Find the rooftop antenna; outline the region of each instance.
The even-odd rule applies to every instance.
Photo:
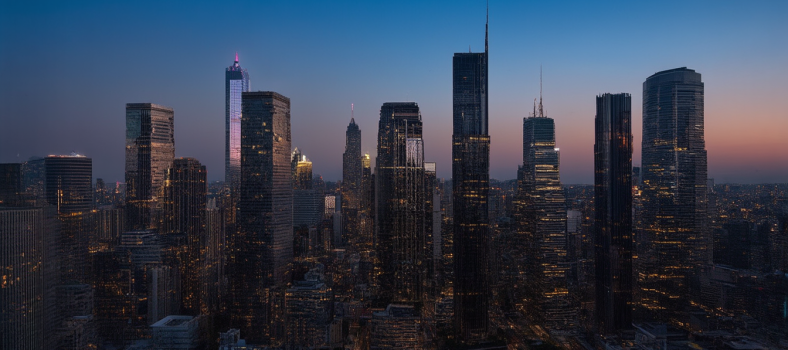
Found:
[[[354,123],[354,105],[355,104],[351,103],[351,123]]]
[[[544,117],[543,107],[542,98],[542,68],[540,64],[540,88],[539,107],[539,115],[540,117]]]
[[[489,0],[488,0],[486,9],[487,11],[486,15],[485,34],[485,53],[489,52],[488,51],[488,34],[489,14]]]
[[[239,62],[238,55],[237,51],[236,50],[235,57],[235,61],[236,63]]]

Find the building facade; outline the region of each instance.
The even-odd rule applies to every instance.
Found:
[[[242,94],[241,161],[241,185],[244,190],[240,194],[237,210],[237,231],[229,234],[230,249],[229,253],[230,297],[228,309],[232,325],[239,327],[249,340],[256,342],[274,342],[276,337],[271,326],[282,322],[275,319],[276,289],[289,279],[288,271],[293,257],[293,195],[290,157],[291,143],[290,120],[290,99],[275,92],[247,92]]]
[[[643,309],[660,319],[672,318],[683,311],[694,299],[691,286],[696,285],[700,271],[711,262],[711,239],[707,225],[707,159],[704,137],[704,85],[698,72],[683,67],[653,74],[643,83],[642,193],[642,239],[639,239],[638,256],[639,263],[638,276],[641,294],[639,302]]]
[[[594,152],[595,176],[595,244],[596,312],[598,331],[602,334],[608,334],[632,328],[633,258],[632,174],[631,96],[625,93],[619,94],[606,93],[596,97],[595,141]]]
[[[127,103],[126,108],[126,134],[125,167],[126,193],[126,229],[133,230],[154,228],[166,172],[171,165],[174,158],[174,112],[171,108],[149,103]]]
[[[453,57],[453,84],[452,189],[454,213],[453,227],[454,271],[455,280],[454,289],[454,309],[455,331],[460,340],[470,342],[486,338],[489,320],[488,316],[490,288],[487,278],[488,254],[488,243],[490,236],[490,225],[488,213],[490,137],[488,131],[488,42],[486,29],[485,38],[485,51],[481,53],[455,53]]]

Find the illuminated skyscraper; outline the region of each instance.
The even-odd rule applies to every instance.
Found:
[[[242,106],[242,93],[251,91],[249,76],[247,70],[240,67],[237,52],[232,66],[228,67],[225,74],[225,123],[226,129],[225,152],[225,184],[230,190],[230,202],[227,206],[230,210],[232,214],[234,214],[234,207],[237,203],[237,194],[239,190],[241,167],[241,128]],[[229,220],[234,220],[234,215],[230,216]]]
[[[242,94],[241,163],[241,190],[237,213],[237,232],[228,234],[230,246],[229,258],[230,294],[228,309],[233,327],[239,327],[247,339],[253,342],[271,342],[273,337],[270,326],[281,323],[271,309],[275,306],[273,289],[280,286],[289,279],[289,266],[293,257],[293,194],[290,161],[291,140],[290,125],[290,99],[275,92],[247,92]]]
[[[345,242],[357,242],[359,238],[359,214],[361,198],[362,174],[361,133],[360,129],[352,117],[346,132],[346,144],[343,156],[342,206],[342,219],[344,239]]]
[[[556,146],[554,120],[545,116],[540,98],[538,109],[523,122],[523,161],[520,190],[522,201],[520,209],[523,220],[518,229],[518,234],[522,237],[526,254],[526,281],[525,292],[527,296],[525,306],[529,310],[528,315],[545,328],[549,330],[570,329],[576,317],[576,310],[571,303],[568,287],[568,273],[565,196],[561,185],[559,172],[560,158],[559,150]]]
[[[380,114],[376,168],[376,248],[382,268],[379,278],[379,287],[382,302],[420,300],[426,270],[425,257],[426,237],[425,182],[421,115],[417,104],[413,102],[383,103]]]
[[[159,201],[167,169],[171,166],[174,156],[174,113],[171,108],[149,103],[127,103],[126,108],[126,149],[125,153],[126,209],[127,230],[139,230],[154,227],[156,214],[159,208]]]
[[[207,175],[205,166],[201,165],[199,161],[193,158],[178,158],[173,161],[172,167],[168,170],[164,190],[161,232],[165,234],[180,235],[185,238],[185,244],[178,249],[180,258],[180,270],[183,312],[192,315],[199,315],[201,308],[201,304],[205,303],[202,294],[202,280],[205,248],[207,244],[206,237],[206,211]]]
[[[485,51],[481,53],[455,53],[453,57],[453,114],[452,167],[454,219],[453,239],[454,245],[455,277],[454,292],[455,331],[460,340],[470,342],[485,338],[488,330],[488,314],[490,290],[487,278],[488,254],[488,242],[490,238],[488,211],[490,138],[488,132],[488,37],[486,23],[485,42]]]
[[[640,242],[638,277],[642,294],[640,304],[647,310],[654,311],[660,319],[672,318],[685,309],[698,293],[691,293],[691,285],[696,285],[699,271],[710,263],[712,244],[707,224],[707,157],[704,138],[704,86],[699,73],[684,67],[654,73],[643,84],[642,194],[643,208],[642,214],[643,238]]]
[[[633,245],[632,224],[632,144],[631,121],[631,96],[625,93],[619,94],[611,94],[607,93],[596,97],[597,106],[594,154],[595,166],[595,241],[596,315],[598,323],[598,331],[602,334],[608,334],[632,328],[632,317],[633,272],[632,267]]]

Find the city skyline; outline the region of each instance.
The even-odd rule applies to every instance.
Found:
[[[161,12],[149,15],[152,26],[131,31],[121,28],[146,6],[59,4],[43,8],[28,4],[4,4],[0,75],[7,77],[0,86],[0,103],[6,111],[0,136],[0,162],[20,162],[32,156],[78,152],[94,159],[94,176],[110,182],[123,181],[122,145],[117,136],[124,132],[123,105],[131,101],[148,101],[174,108],[176,116],[177,157],[194,157],[207,166],[209,181],[222,180],[224,156],[221,73],[231,62],[236,51],[255,82],[255,90],[275,90],[293,98],[293,143],[311,156],[315,172],[332,181],[341,179],[342,138],[349,104],[355,103],[357,124],[369,135],[373,135],[380,104],[386,101],[413,101],[419,103],[424,117],[425,158],[436,161],[438,177],[450,178],[450,68],[445,55],[481,48],[484,2],[452,5],[406,3],[383,14],[376,4],[358,4],[346,6],[271,4],[271,10],[283,15],[261,23],[250,21],[250,14],[238,14],[244,24],[236,37],[229,37],[227,28],[211,34],[200,28],[184,32],[202,21],[220,21],[232,15],[228,8],[204,6],[170,18],[178,8],[172,5],[159,6]],[[538,66],[544,65],[544,98],[556,123],[556,139],[561,146],[562,182],[569,184],[593,182],[593,133],[594,95],[605,92],[631,92],[634,106],[641,105],[641,78],[666,69],[685,66],[703,72],[706,79],[707,147],[709,151],[709,176],[720,182],[782,182],[788,172],[788,141],[780,136],[788,103],[779,98],[788,70],[782,63],[788,58],[788,46],[778,33],[787,31],[778,16],[788,4],[767,1],[745,8],[728,3],[701,2],[685,5],[677,12],[662,4],[611,6],[609,13],[581,3],[561,12],[556,5],[492,3],[489,26],[496,51],[490,58],[490,136],[497,141],[491,147],[491,177],[503,180],[516,178],[519,123],[536,95]],[[627,45],[615,56],[591,45],[594,34],[619,30]],[[633,165],[639,165],[642,119],[639,107],[633,111]],[[672,29],[654,29],[669,14],[672,22],[684,19],[689,32],[684,40]],[[252,36],[276,29],[284,34],[269,46],[249,43]],[[416,11],[405,22],[414,28],[393,30],[377,22]],[[128,55],[123,47],[147,42],[157,55]],[[363,137],[362,152],[375,156],[374,137]],[[52,92],[52,103],[33,103],[32,97]],[[12,36],[13,27],[22,23],[31,30]],[[86,19],[79,24],[68,20],[74,16]],[[321,51],[321,61],[307,53]]]

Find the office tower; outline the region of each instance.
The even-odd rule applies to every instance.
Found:
[[[683,67],[655,73],[643,83],[642,194],[642,213],[643,239],[639,240],[638,257],[639,263],[638,276],[641,293],[640,305],[646,310],[654,312],[659,319],[675,318],[700,293],[691,293],[693,285],[697,285],[698,272],[710,263],[712,246],[707,226],[707,160],[704,138],[704,85],[698,72]]]
[[[453,113],[452,168],[454,217],[453,224],[453,236],[455,271],[454,299],[455,321],[455,331],[460,341],[471,342],[485,338],[488,330],[488,315],[490,288],[487,280],[488,248],[487,243],[490,238],[488,211],[490,138],[488,132],[488,25],[485,24],[485,51],[481,53],[455,53],[453,57]]]
[[[60,256],[60,268],[59,279],[63,284],[87,282],[89,267],[88,251],[90,242],[94,240],[94,230],[92,218],[93,199],[92,180],[92,159],[81,155],[72,154],[67,156],[49,156],[45,158],[45,190],[47,203],[56,209],[61,225],[61,235],[58,249]]]
[[[430,296],[435,296],[439,290],[436,284],[436,254],[439,254],[440,240],[440,206],[439,197],[437,197],[437,183],[436,162],[424,162],[424,168],[425,180],[424,184],[425,218],[425,227],[424,262],[427,273],[425,277],[426,291],[428,291]],[[436,252],[436,245],[438,250]]]
[[[331,288],[327,286],[318,270],[314,269],[306,273],[303,281],[295,281],[285,294],[285,301],[287,316],[287,341],[288,347],[320,348],[325,343],[326,337],[326,328],[330,319]]]
[[[424,344],[422,342],[422,330],[421,320],[413,305],[389,304],[385,310],[373,312],[371,324],[372,329],[371,331],[370,344],[372,349],[421,349]]]
[[[156,214],[159,208],[159,201],[166,173],[174,158],[174,113],[171,108],[149,103],[127,103],[126,108],[126,158],[125,172],[126,186],[126,230],[141,230],[155,227]]]
[[[167,235],[180,235],[185,239],[184,244],[177,249],[180,253],[179,260],[183,308],[182,313],[193,315],[198,315],[201,309],[202,297],[201,277],[203,273],[203,254],[207,245],[206,238],[205,216],[207,195],[207,174],[205,166],[201,165],[199,161],[193,158],[179,158],[174,160],[171,168],[167,170],[162,208],[162,221],[160,225],[160,233]]]
[[[0,163],[0,206],[12,207],[23,206],[23,195],[25,191],[23,186],[22,163]]]
[[[295,168],[293,176],[293,190],[307,190],[312,188],[312,162],[304,155],[299,152],[299,159],[293,163],[295,163]]]
[[[17,207],[0,206],[0,264],[3,268],[0,274],[2,279],[0,291],[0,348],[5,349],[37,350],[44,348],[44,279],[43,270],[45,222],[45,213],[43,208]]]
[[[523,240],[526,255],[525,274],[525,305],[530,318],[548,330],[569,329],[574,325],[576,313],[568,288],[569,281],[568,270],[566,228],[566,210],[565,199],[559,173],[560,157],[559,150],[556,146],[554,120],[545,116],[540,98],[538,108],[534,107],[534,114],[523,120],[523,164],[520,176],[521,180],[520,191],[522,202],[520,208],[522,220],[517,233]],[[460,207],[455,205],[455,212]]]
[[[225,151],[225,184],[229,190],[230,198],[230,202],[226,206],[231,211],[228,220],[233,221],[234,219],[235,207],[237,203],[241,172],[241,134],[242,112],[242,93],[251,91],[249,76],[247,70],[240,67],[237,52],[232,66],[228,67],[225,74],[225,124],[226,128]]]
[[[293,242],[292,179],[290,163],[291,136],[290,129],[290,99],[275,92],[247,92],[242,94],[241,181],[242,189],[237,210],[237,231],[229,236],[230,250],[229,254],[230,296],[228,309],[232,326],[239,327],[248,340],[255,342],[272,342],[270,326],[277,322],[272,309],[274,302],[271,288],[277,287],[288,280],[288,271],[293,255]]]
[[[608,93],[597,96],[596,104],[594,160],[595,166],[595,245],[596,311],[598,330],[601,334],[610,334],[631,328],[632,320],[633,273],[632,266],[633,251],[632,218],[632,143],[631,120],[631,96],[625,93],[617,94]]]
[[[347,243],[357,243],[360,237],[360,222],[359,213],[361,202],[362,170],[361,137],[361,132],[352,115],[352,117],[346,131],[346,141],[345,150],[343,154],[343,175],[341,192],[342,196],[342,230],[344,235],[343,240]],[[351,116],[353,113],[353,105],[351,105]]]
[[[206,320],[200,316],[196,317],[183,315],[170,315],[150,326],[152,347],[151,350],[188,349],[197,349],[201,348],[200,335],[201,324]]]
[[[220,299],[226,290],[225,271],[226,235],[224,220],[225,210],[217,208],[214,206],[206,209],[206,244],[203,264],[204,276],[203,284],[204,288],[203,295],[203,301],[201,313],[206,315],[215,314],[220,310]]]
[[[398,103],[384,103],[380,110],[380,114],[376,168],[376,248],[382,268],[379,277],[380,300],[384,302],[420,301],[425,274],[424,249],[426,244],[425,227],[426,223],[423,148],[421,115],[417,104],[413,102],[400,102]]]

